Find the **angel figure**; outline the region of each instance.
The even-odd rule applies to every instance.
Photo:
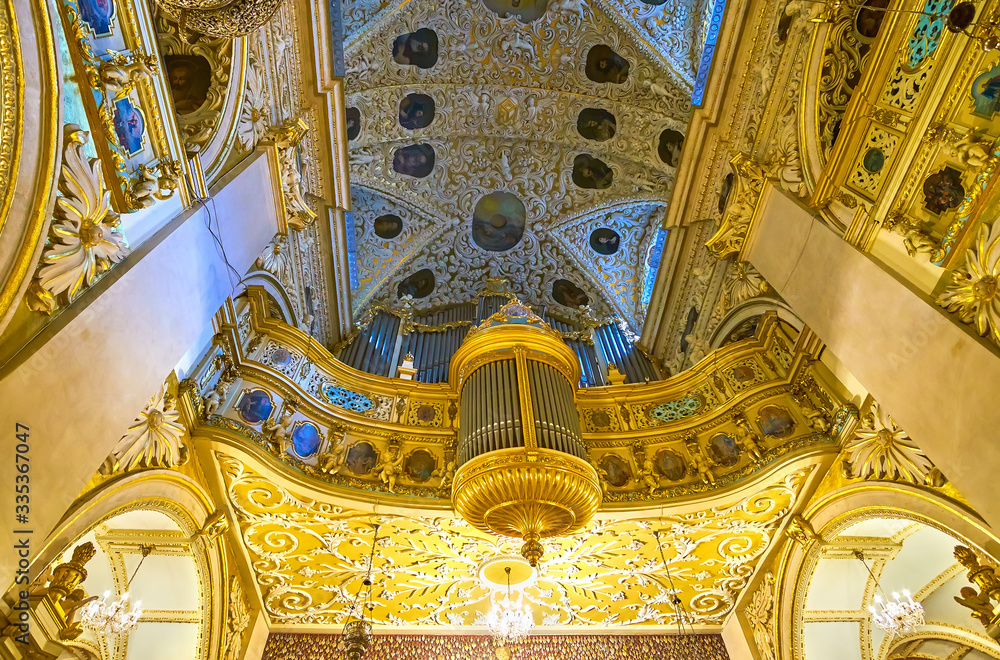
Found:
[[[441,477],[441,483],[439,484],[439,488],[446,488],[451,485],[456,467],[455,461],[448,461],[444,468],[435,469],[431,474],[432,477]]]
[[[65,614],[65,627],[59,632],[65,638],[72,639],[74,634],[79,635],[76,631],[82,632],[82,624],[76,620],[80,610],[92,602],[98,600],[98,596],[87,596],[84,588],[78,588],[68,594],[59,601],[59,605]]]
[[[158,69],[158,60],[153,56],[125,55],[108,50],[112,57],[99,66],[98,75],[107,92],[113,92],[113,100],[117,101],[129,95],[139,81],[148,79],[154,75]]]
[[[647,455],[643,461],[638,472],[644,486],[649,488],[649,493],[650,497],[654,496],[655,491],[659,486],[659,479],[655,472],[655,467],[653,462]]]
[[[983,168],[987,163],[989,159],[989,154],[976,139],[974,135],[970,133],[958,141],[953,143],[945,142],[942,146],[942,150],[948,155],[958,160],[969,170],[978,170]]]
[[[295,406],[289,403],[285,407],[280,417],[277,422],[268,421],[263,425],[263,430],[269,442],[278,447],[282,454],[288,449],[291,439],[291,430],[293,425],[292,418],[295,411]]]
[[[955,595],[954,600],[968,609],[972,610],[971,616],[981,622],[983,625],[988,627],[994,615],[994,609],[990,600],[982,595],[974,588],[970,586],[965,586],[960,591],[961,597]]]
[[[344,463],[347,449],[345,440],[347,435],[343,431],[339,431],[336,440],[331,433],[330,443],[326,451],[321,454],[318,458],[318,466],[320,471],[326,474],[336,474]]]
[[[401,467],[403,460],[403,456],[401,450],[397,447],[392,447],[390,451],[389,459],[381,462],[375,466],[375,471],[379,473],[379,477],[382,482],[387,485],[390,493],[394,493],[395,484],[398,477],[402,472]]]
[[[715,484],[715,478],[711,468],[711,464],[698,447],[689,445],[688,449],[691,459],[691,466],[693,471],[696,472],[701,479],[706,484]]]
[[[755,462],[760,462],[763,458],[763,451],[758,438],[754,433],[744,426],[740,425],[736,434],[735,441],[742,449],[750,454]]]
[[[204,397],[204,416],[205,418],[216,413],[227,395],[230,385],[226,379],[220,377],[212,391]]]

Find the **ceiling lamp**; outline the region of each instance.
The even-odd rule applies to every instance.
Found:
[[[99,636],[127,636],[133,628],[137,625],[142,614],[141,603],[137,600],[130,608],[130,596],[128,592],[131,583],[145,559],[154,549],[154,545],[140,545],[142,558],[126,585],[126,591],[119,599],[112,603],[106,602],[111,594],[110,590],[105,592],[99,600],[93,600],[84,607],[81,612],[81,621],[84,627],[92,631]]]
[[[511,567],[506,565],[507,586],[505,595],[498,600],[494,600],[492,607],[485,617],[486,624],[498,646],[522,642],[527,637],[534,625],[534,621],[529,607],[523,603],[523,594],[519,589],[516,600],[511,597],[510,579]]]
[[[543,553],[542,538],[575,533],[590,521],[601,502],[602,491],[596,470],[587,462],[574,397],[580,375],[579,359],[558,334],[525,305],[515,301],[506,304],[479,326],[472,329],[452,358],[449,382],[457,384],[460,396],[458,466],[453,482],[452,499],[456,511],[475,528],[498,535],[523,539],[522,555],[535,567]]]
[[[374,554],[378,538],[379,524],[374,526],[374,534],[365,577],[359,587],[354,600],[348,612],[348,619],[342,634],[342,645],[349,660],[360,660],[371,645],[371,623],[365,619],[365,610],[371,611],[374,606],[371,602],[372,588],[371,572],[373,566]],[[362,590],[367,591],[363,600],[362,596]]]
[[[875,625],[892,638],[899,635],[913,631],[916,627],[925,624],[923,605],[914,601],[907,590],[902,590],[902,596],[907,600],[901,600],[899,593],[893,592],[891,601],[886,597],[884,591],[865,561],[862,551],[855,551],[855,555],[864,565],[875,584],[877,589],[882,594],[876,594],[874,599],[878,609],[873,605],[869,607]]]

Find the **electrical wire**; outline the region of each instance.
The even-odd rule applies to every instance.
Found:
[[[657,541],[659,553],[665,569],[666,575],[670,590],[671,599],[678,625],[678,634],[683,635],[686,624],[692,632],[694,632],[693,626],[687,622],[687,614],[681,600],[678,595],[678,591],[674,583],[670,572],[669,565],[665,558],[659,531],[652,532]]]

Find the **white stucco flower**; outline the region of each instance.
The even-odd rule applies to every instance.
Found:
[[[845,447],[849,453],[853,476],[863,478],[874,478],[901,479],[915,483],[924,483],[926,475],[934,465],[879,404],[875,403],[870,413],[863,418],[862,422],[855,431],[855,438]]]

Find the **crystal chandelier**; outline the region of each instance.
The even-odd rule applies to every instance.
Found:
[[[912,631],[917,627],[925,623],[923,606],[911,598],[909,591],[903,589],[902,593],[904,600],[900,600],[900,593],[892,592],[893,600],[883,599],[884,591],[865,561],[862,551],[855,551],[855,556],[862,562],[881,594],[876,594],[874,599],[878,609],[873,605],[869,607],[875,625],[891,638]]]
[[[526,638],[535,624],[529,607],[523,603],[523,596],[519,590],[516,599],[511,598],[510,583],[511,568],[508,566],[504,568],[507,578],[507,591],[503,597],[494,601],[493,605],[485,618],[486,625],[499,646],[521,642]]]
[[[372,585],[371,574],[376,546],[378,538],[379,525],[374,526],[374,535],[366,573],[352,603],[348,613],[348,621],[345,625],[342,635],[342,645],[348,660],[360,660],[371,645],[371,636],[372,626],[370,622],[365,620],[365,609],[372,610],[375,606],[371,603]],[[367,590],[363,600],[362,596],[362,590]]]
[[[137,625],[142,614],[141,603],[137,600],[130,608],[130,596],[127,590],[145,559],[155,547],[151,545],[140,545],[142,558],[126,585],[126,592],[116,601],[108,604],[107,600],[111,594],[110,590],[105,592],[100,600],[93,600],[84,607],[81,612],[81,619],[83,626],[100,636],[126,636]]]

